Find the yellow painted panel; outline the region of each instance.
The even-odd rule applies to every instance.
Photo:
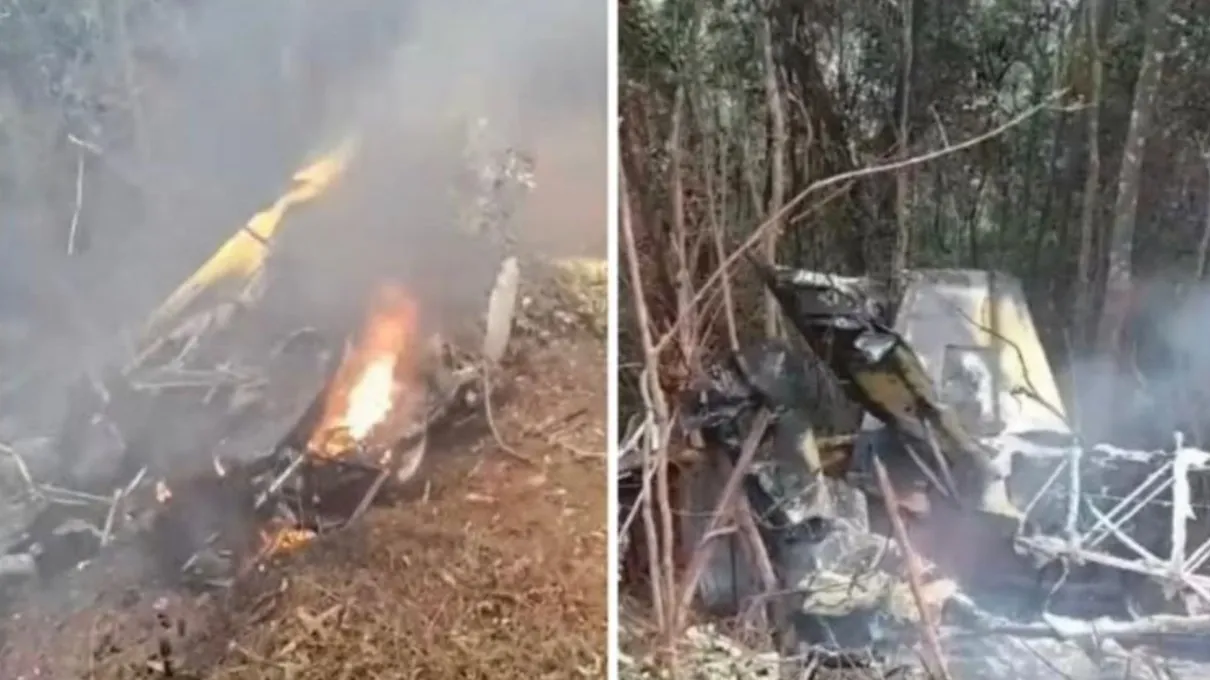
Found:
[[[317,198],[330,188],[344,172],[355,150],[355,143],[351,138],[294,174],[291,188],[265,210],[255,215],[230,238],[153,312],[145,328],[149,332],[159,328],[166,322],[180,314],[203,292],[222,282],[231,281],[247,281],[260,270],[267,254],[267,244],[279,232],[289,209]]]
[[[980,323],[984,326],[978,329],[978,344],[990,348],[997,348],[1001,374],[1006,390],[1021,389],[1037,395],[1065,419],[1066,413],[1037,332],[1029,315],[1023,312],[1018,301],[1012,295],[984,296],[980,309]],[[995,332],[1000,338],[992,337]]]

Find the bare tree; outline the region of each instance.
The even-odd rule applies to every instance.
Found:
[[[1167,16],[1172,0],[1153,0],[1147,11],[1144,26],[1145,40],[1119,174],[1117,195],[1109,244],[1105,302],[1102,309],[1097,331],[1097,346],[1102,352],[1115,353],[1119,335],[1127,314],[1132,283],[1133,246],[1140,189],[1140,178],[1145,148],[1151,130],[1156,98],[1165,56],[1164,42]]]
[[[915,0],[906,0],[904,4],[902,57],[903,61],[903,82],[898,125],[899,160],[907,159],[909,155],[910,109],[912,77],[914,57],[913,26],[918,8]],[[891,264],[891,280],[896,281],[898,276],[908,268],[911,244],[910,203],[910,168],[905,167],[896,174],[896,216],[898,226]]]
[[[1090,331],[1093,314],[1094,285],[1093,276],[1096,218],[1099,201],[1101,163],[1100,156],[1100,115],[1103,74],[1103,63],[1099,45],[1101,5],[1100,0],[1087,0],[1085,7],[1086,31],[1086,54],[1090,79],[1090,89],[1087,106],[1088,163],[1084,191],[1081,219],[1080,242],[1074,309],[1075,322],[1074,333],[1081,348],[1085,345]]]
[[[1203,225],[1203,231],[1198,245],[1195,275],[1196,281],[1203,281],[1206,275],[1208,255],[1210,257],[1210,199],[1208,198]],[[1203,134],[1199,135],[1198,144],[1201,156],[1206,169],[1208,182],[1210,182],[1210,136]],[[1210,198],[1210,191],[1206,194]]]
[[[770,119],[770,195],[766,213],[776,221],[766,237],[765,246],[766,258],[771,265],[775,263],[779,238],[784,228],[784,220],[780,215],[785,202],[786,184],[786,146],[787,134],[786,111],[778,71],[778,63],[775,57],[773,39],[773,21],[771,12],[766,11],[762,27],[762,45],[765,74],[765,90]],[[778,333],[778,306],[771,293],[765,293],[765,332],[768,337],[775,337]]]

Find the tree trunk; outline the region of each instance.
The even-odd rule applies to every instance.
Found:
[[[1082,208],[1079,257],[1077,268],[1074,335],[1080,349],[1086,348],[1091,328],[1094,283],[1093,270],[1095,253],[1094,248],[1094,235],[1099,194],[1100,158],[1099,140],[1100,128],[1100,102],[1102,94],[1103,67],[1099,44],[1100,0],[1089,0],[1086,4],[1086,33],[1087,57],[1090,75],[1091,89],[1087,115],[1088,160]]]
[[[903,160],[909,157],[910,107],[914,54],[913,25],[917,20],[918,12],[917,3],[912,0],[906,0],[903,19],[903,43],[902,47],[903,69],[902,76],[903,80],[898,125],[898,134],[899,158]],[[897,228],[895,244],[890,265],[890,279],[894,291],[898,290],[901,276],[908,268],[911,244],[910,206],[909,201],[911,169],[905,167],[896,173],[896,210]]]
[[[1097,346],[1101,353],[1116,354],[1119,335],[1128,311],[1131,289],[1133,241],[1136,222],[1140,177],[1146,142],[1151,131],[1154,106],[1165,56],[1164,49],[1165,24],[1171,0],[1152,0],[1144,25],[1145,40],[1130,120],[1119,173],[1117,196],[1109,242],[1105,297],[1097,332]]]
[[[671,151],[669,165],[670,220],[673,261],[671,265],[676,298],[676,316],[685,318],[678,330],[678,343],[685,367],[693,372],[697,365],[696,316],[693,301],[693,285],[690,261],[690,236],[686,222],[684,196],[683,156],[685,141],[683,132],[687,94],[684,86],[678,86],[674,95],[668,146]]]
[[[1208,198],[1202,233],[1197,253],[1196,270],[1196,281],[1204,281],[1206,276],[1208,254],[1210,254],[1210,189],[1207,193]],[[1210,181],[1210,150],[1205,143],[1201,147],[1202,158],[1206,168],[1208,181]]]
[[[1206,193],[1206,214],[1202,226],[1202,241],[1198,241],[1198,268],[1195,276],[1197,281],[1205,281],[1206,275],[1206,259],[1210,253],[1210,189]],[[1202,146],[1202,160],[1206,168],[1206,180],[1210,181],[1210,146],[1204,142],[1199,146]]]
[[[785,204],[786,144],[786,115],[778,72],[778,64],[774,54],[772,16],[767,13],[762,27],[763,56],[765,71],[765,87],[767,103],[770,114],[770,191],[766,215],[774,221],[764,241],[764,248],[767,261],[771,265],[775,264],[778,241],[784,226],[784,220],[778,215]],[[779,316],[776,300],[767,290],[765,296],[765,336],[772,338],[778,336]]]

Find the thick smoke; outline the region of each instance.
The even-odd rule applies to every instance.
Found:
[[[1116,357],[1076,358],[1067,369],[1070,411],[1082,435],[1091,443],[1102,442],[1142,449],[1170,448],[1179,431],[1188,445],[1210,446],[1205,437],[1210,431],[1206,424],[1210,413],[1205,406],[1210,395],[1210,343],[1206,343],[1210,325],[1210,289],[1204,286],[1191,287],[1177,282],[1159,279],[1138,284],[1132,311],[1122,335],[1122,349]]]
[[[302,278],[296,302],[315,314],[361,309],[367,286],[387,275],[400,275],[455,308],[474,297],[494,273],[494,259],[469,247],[459,233],[448,178],[461,153],[467,121],[486,117],[495,138],[531,153],[537,161],[536,188],[519,219],[522,247],[569,254],[603,255],[605,241],[606,3],[577,0],[344,0],[211,1],[145,17],[129,26],[139,97],[138,125],[123,143],[84,152],[66,141],[59,150],[70,161],[78,151],[86,159],[77,254],[66,255],[64,205],[31,207],[4,217],[23,226],[0,231],[0,312],[6,331],[0,354],[12,382],[0,399],[9,421],[0,423],[0,436],[49,433],[60,415],[53,405],[64,400],[63,385],[129,354],[129,334],[154,307],[245,220],[280,196],[294,171],[350,133],[361,139],[361,152],[346,179],[332,195],[290,217],[284,230],[293,267],[316,275]],[[63,162],[68,177],[47,177],[47,183],[74,184],[74,162]],[[89,142],[87,125],[64,131]]]

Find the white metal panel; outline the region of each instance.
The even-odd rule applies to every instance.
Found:
[[[980,399],[1003,424],[1005,433],[1039,430],[1067,432],[1066,417],[1057,384],[1034,325],[1020,281],[1009,275],[978,270],[920,270],[911,272],[894,326],[918,355],[944,399],[957,367],[979,384]],[[878,422],[868,415],[864,427],[876,427]]]

